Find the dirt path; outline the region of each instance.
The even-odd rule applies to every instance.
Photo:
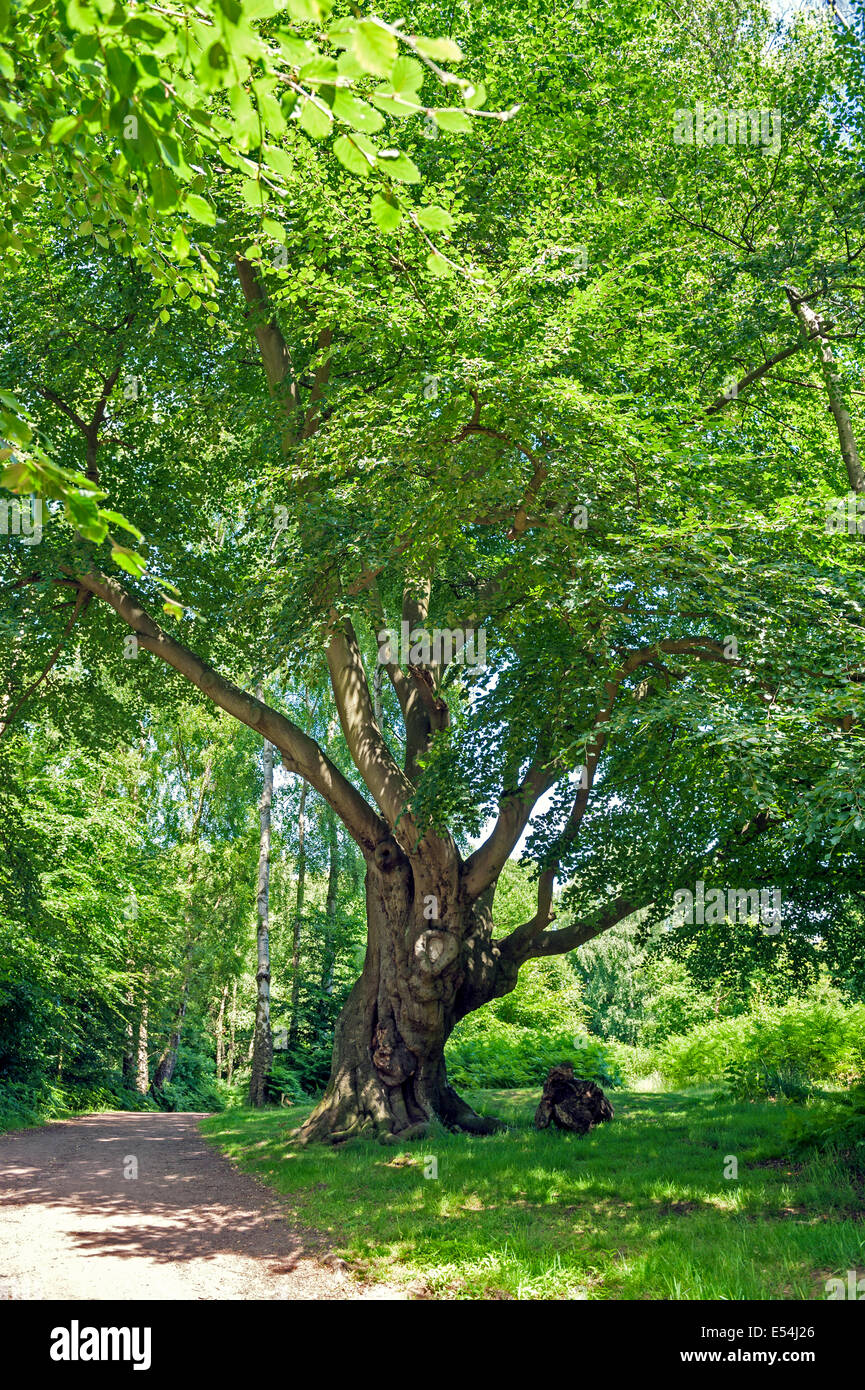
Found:
[[[320,1263],[284,1218],[277,1197],[252,1178],[235,1170],[198,1132],[201,1115],[115,1112],[82,1117],[0,1137],[0,1299],[296,1299],[397,1298],[406,1296],[383,1285],[367,1289]],[[123,1175],[134,1170],[130,1158],[137,1161],[138,1178]]]

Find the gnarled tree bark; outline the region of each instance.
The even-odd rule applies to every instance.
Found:
[[[477,1115],[448,1084],[443,1049],[455,1025],[465,1015],[515,984],[517,970],[502,959],[494,943],[490,911],[466,895],[461,886],[458,857],[448,844],[428,844],[425,862],[417,863],[391,839],[382,843],[368,863],[366,881],[368,936],[364,968],[337,1023],[330,1082],[323,1099],[297,1134],[303,1142],[318,1140],[334,1143],[356,1136],[408,1138],[421,1135],[435,1116],[448,1126],[482,1134],[499,1128],[498,1122]]]

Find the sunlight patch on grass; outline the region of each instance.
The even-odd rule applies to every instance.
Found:
[[[758,1163],[747,1156],[755,1146],[772,1142],[782,1117],[778,1107],[740,1103],[706,1089],[700,1092],[623,1092],[616,1095],[616,1119],[585,1137],[531,1128],[538,1091],[473,1093],[472,1103],[509,1121],[508,1132],[483,1138],[439,1132],[399,1153],[359,1139],[335,1148],[301,1148],[290,1138],[284,1112],[229,1111],[204,1120],[202,1131],[237,1163],[274,1187],[304,1226],[329,1232],[340,1254],[371,1277],[408,1285],[416,1295],[449,1298],[662,1299],[824,1297],[825,1271],[842,1272],[861,1263],[863,1246],[862,1202],[847,1170],[832,1160],[795,1165]],[[737,1155],[739,1180],[724,1178],[725,1155]]]

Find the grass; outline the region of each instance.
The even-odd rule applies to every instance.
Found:
[[[300,1149],[288,1136],[308,1110],[230,1110],[204,1120],[202,1132],[234,1161],[284,1195],[288,1214],[305,1226],[326,1234],[329,1246],[364,1274],[434,1298],[606,1299],[825,1299],[825,1279],[865,1265],[865,1182],[846,1165],[827,1156],[805,1163],[759,1163],[746,1156],[779,1132],[783,1105],[737,1102],[706,1089],[681,1092],[617,1091],[613,1097],[617,1118],[585,1137],[531,1129],[539,1091],[467,1092],[475,1109],[504,1118],[510,1131],[484,1139],[441,1132],[404,1150],[356,1140],[337,1148]],[[729,1155],[738,1159],[738,1181],[723,1176]]]

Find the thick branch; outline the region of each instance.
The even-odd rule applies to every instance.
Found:
[[[502,955],[518,962],[530,958],[565,953],[582,945],[639,911],[651,905],[656,900],[654,891],[647,890],[642,893],[620,894],[584,919],[562,929],[541,932],[532,943],[523,943],[522,949],[516,952],[504,950],[510,937],[503,944]],[[780,822],[765,812],[760,812],[731,835],[729,840],[682,871],[682,879],[697,878],[710,872],[730,851],[747,844]]]
[[[399,821],[398,837],[407,848],[413,848],[416,837],[411,819],[406,810],[413,794],[413,787],[392,757],[375,718],[372,702],[358,642],[350,620],[335,617],[327,650],[327,662],[340,721],[353,761],[383,814],[396,834]]]
[[[387,832],[376,814],[360,793],[328,758],[318,744],[287,718],[232,684],[190,650],[166,634],[142,607],[113,579],[93,570],[73,576],[79,586],[109,604],[134,632],[139,644],[171,666],[199,689],[216,705],[266,738],[278,748],[287,769],[303,777],[332,807],[364,852],[371,853]]]
[[[235,260],[239,280],[249,311],[249,316],[272,397],[280,406],[286,420],[283,436],[283,448],[287,451],[294,443],[298,394],[289,349],[277,324],[272,307],[251,263],[237,253]]]
[[[529,770],[524,780],[516,790],[503,796],[499,804],[499,813],[495,826],[485,842],[469,857],[464,866],[463,885],[469,897],[476,898],[495,882],[526,827],[536,802],[555,782],[556,776],[536,763]]]

